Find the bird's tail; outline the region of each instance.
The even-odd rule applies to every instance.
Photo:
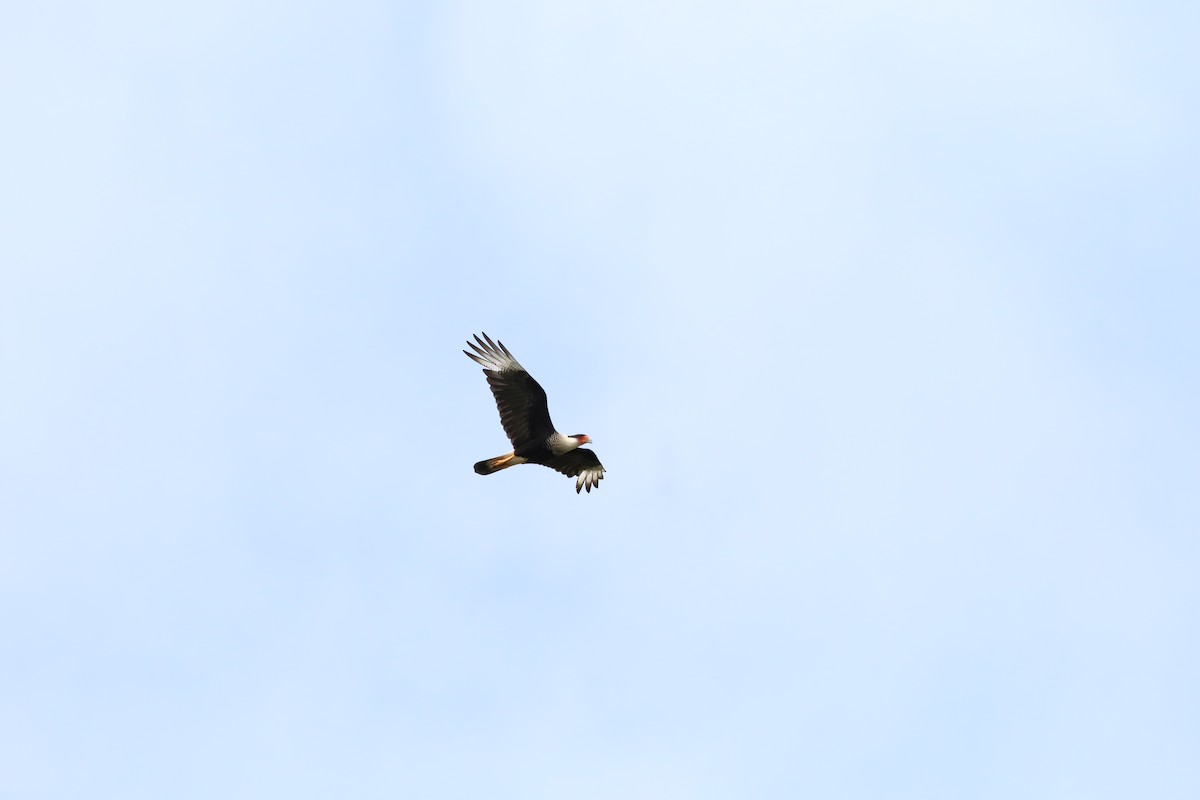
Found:
[[[523,459],[516,458],[514,451],[507,454],[478,462],[474,466],[475,472],[481,475],[487,475],[518,464],[523,463]]]

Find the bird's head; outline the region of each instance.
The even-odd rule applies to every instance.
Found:
[[[587,444],[591,441],[589,436],[585,434],[576,434],[569,437],[575,442],[576,446],[580,446],[584,444]]]

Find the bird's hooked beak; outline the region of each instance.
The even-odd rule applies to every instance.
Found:
[[[584,434],[580,434],[575,437],[580,445],[587,444],[591,442],[590,437]]]

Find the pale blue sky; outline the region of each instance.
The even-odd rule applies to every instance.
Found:
[[[0,659],[0,797],[63,798],[1192,798],[1200,795],[1200,423],[1199,74],[1194,3],[868,2],[834,3],[41,3],[5,10],[0,30]],[[589,433],[609,472],[599,491],[577,497],[571,480],[532,466],[481,479],[470,465],[507,449],[483,376],[459,351],[481,329],[502,340],[546,387],[561,430]]]

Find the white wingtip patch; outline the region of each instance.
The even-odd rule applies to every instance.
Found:
[[[580,472],[576,481],[576,487],[577,495],[584,487],[589,494],[593,487],[598,487],[599,481],[603,478],[604,472],[603,467],[587,468]]]
[[[502,343],[494,342],[484,332],[482,340],[478,335],[473,336],[478,344],[468,341],[467,343],[478,355],[463,351],[471,359],[488,369],[501,372],[508,371],[524,371],[524,369],[507,350]]]

